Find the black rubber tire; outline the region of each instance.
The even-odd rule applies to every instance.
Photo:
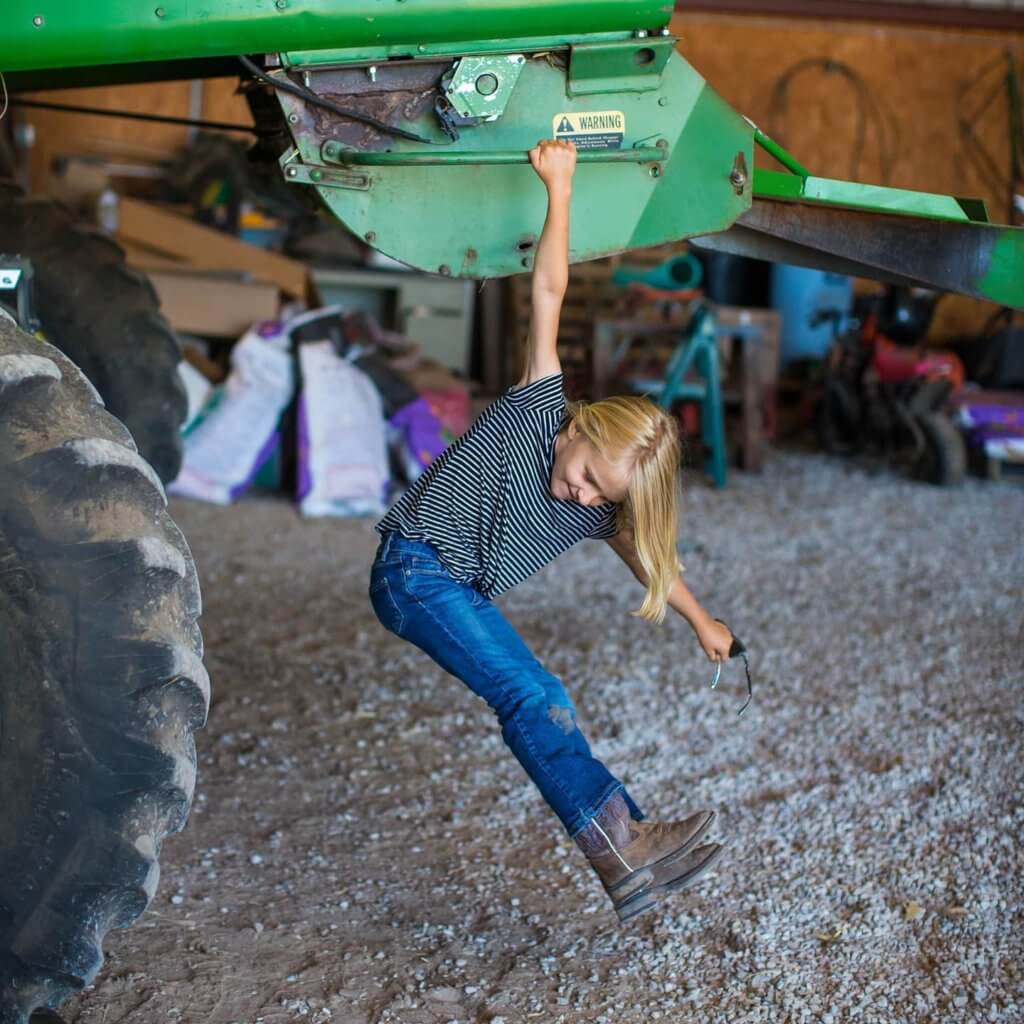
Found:
[[[0,179],[0,206],[14,201],[24,196],[20,186],[9,180],[4,179]]]
[[[146,276],[126,266],[122,249],[108,236],[76,224],[73,212],[55,201],[26,198],[11,188],[0,189],[0,251],[18,253],[33,262],[36,311],[47,339],[72,359],[98,390],[108,410],[128,427],[141,453],[166,483],[180,472],[183,448],[180,430],[187,414],[187,396],[178,372],[182,349],[175,333],[159,311],[159,298]]]
[[[914,477],[937,486],[957,486],[963,482],[967,468],[967,453],[963,436],[949,417],[939,412],[917,413],[915,419],[923,434],[926,444],[926,453],[914,468]]]
[[[210,683],[202,662],[201,601],[195,567],[186,542],[168,514],[161,481],[138,453],[125,427],[104,410],[92,385],[64,355],[0,317],[0,1024],[24,1024],[33,1008],[53,1008],[92,980],[103,962],[102,943],[108,928],[127,926],[149,904],[159,877],[158,857],[164,836],[185,826],[196,778],[193,731],[206,723]]]
[[[835,455],[849,455],[860,448],[859,400],[846,380],[827,376],[817,412],[817,430],[819,443],[825,452]]]

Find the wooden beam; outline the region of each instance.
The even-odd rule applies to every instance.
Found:
[[[155,205],[123,196],[119,202],[118,240],[146,247],[168,257],[180,259],[195,269],[247,271],[254,279],[272,282],[290,296],[305,299],[307,291],[307,272],[304,264],[270,251],[247,244],[223,233]]]
[[[935,26],[1024,31],[1024,10],[990,9],[972,6],[957,6],[942,4],[883,2],[879,0],[679,0],[675,6],[677,13],[711,13],[789,16],[816,19],[864,20]]]

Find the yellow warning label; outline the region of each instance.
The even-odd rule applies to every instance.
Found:
[[[559,113],[554,116],[552,133],[554,138],[573,142],[578,149],[598,149],[621,148],[625,131],[625,116],[622,111],[570,112]]]

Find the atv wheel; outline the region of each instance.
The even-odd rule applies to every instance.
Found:
[[[817,426],[819,443],[828,454],[845,455],[853,453],[860,447],[860,401],[848,383],[840,377],[828,375],[826,379],[817,414]]]
[[[913,477],[938,486],[957,486],[965,478],[967,458],[965,443],[960,432],[948,417],[939,412],[918,413],[914,419],[921,430],[925,443],[925,451],[913,468]]]
[[[33,263],[35,305],[45,336],[80,368],[99,391],[109,411],[127,425],[142,454],[166,483],[178,475],[182,458],[181,426],[187,414],[187,397],[178,373],[182,350],[176,336],[159,311],[159,300],[147,277],[125,266],[122,249],[106,235],[76,225],[73,213],[57,202],[24,198],[16,189],[0,182],[0,251],[19,254]]]
[[[126,926],[143,911],[155,892],[162,838],[185,825],[195,783],[194,731],[206,721],[210,687],[203,664],[198,581],[189,548],[168,514],[161,481],[138,453],[126,429],[102,408],[94,388],[64,355],[0,318],[0,1024],[23,1024],[35,1007],[51,1008],[90,982],[102,964],[102,941],[109,928]]]

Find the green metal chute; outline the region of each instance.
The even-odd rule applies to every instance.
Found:
[[[729,179],[737,159],[751,161],[754,141],[747,125],[674,52],[644,90],[567,96],[565,69],[550,60],[548,52],[528,56],[510,100],[495,120],[462,128],[454,141],[439,131],[430,103],[400,122],[430,139],[427,144],[392,138],[372,129],[331,119],[289,93],[279,95],[296,145],[284,158],[285,176],[314,183],[327,207],[351,229],[387,254],[420,269],[459,276],[488,277],[519,273],[532,264],[532,246],[544,215],[545,197],[525,154],[540,138],[552,135],[560,120],[602,114],[622,127],[597,148],[582,148],[574,188],[571,258],[576,261],[728,228],[750,205],[749,183],[737,188]],[[379,65],[372,83],[365,69],[325,71],[323,81],[308,67],[311,87],[380,116],[395,105],[394,97],[437,90],[451,59]],[[348,178],[328,180],[332,170],[349,172]],[[622,44],[632,50],[643,45],[630,39]]]
[[[415,0],[157,0],[145,6],[133,1],[7,0],[0,64],[14,88],[41,74],[61,76],[61,85],[130,67],[167,78],[176,64],[189,68],[253,53],[268,54],[261,67],[245,66],[276,93],[292,144],[279,160],[287,181],[314,188],[330,212],[374,247],[411,266],[434,273],[481,278],[527,271],[544,213],[544,195],[525,158],[539,138],[561,135],[578,143],[581,160],[575,181],[570,258],[576,261],[687,238],[707,247],[974,295],[1009,306],[1024,307],[1024,229],[990,224],[981,202],[816,177],[726,104],[677,51],[667,26],[673,6],[654,0]],[[754,169],[755,142],[781,161],[785,171]]]
[[[334,46],[370,52],[390,49],[395,55],[423,53],[434,44],[448,45],[460,41],[547,38],[564,43],[583,35],[658,29],[666,25],[673,9],[661,0],[546,0],[529,3],[513,0],[231,0],[96,0],[4,0],[0,44],[0,71],[9,72],[218,57],[245,53],[316,52],[321,55]]]
[[[386,253],[422,270],[476,278],[518,273],[531,266],[531,233],[543,218],[543,196],[527,164],[525,150],[554,129],[563,115],[618,113],[625,130],[608,148],[581,149],[574,194],[571,258],[576,261],[687,238],[704,247],[897,282],[959,292],[1011,306],[1024,306],[1024,230],[989,224],[981,201],[818,178],[729,107],[674,49],[646,80],[605,75],[601,93],[577,92],[572,79],[574,45],[559,62],[548,51],[526,53],[521,75],[497,118],[464,128],[456,141],[440,134],[430,106],[401,122],[433,136],[430,145],[392,138],[340,124],[331,131],[301,100],[281,95],[295,142],[286,173],[322,175],[303,179],[317,186],[326,205],[355,232]],[[344,62],[324,71],[326,91],[383,111],[389,91],[400,93],[411,68],[391,64],[377,68],[373,84],[357,80],[368,72],[356,62],[345,79]],[[415,62],[419,83],[443,91],[445,75],[460,59],[455,53]],[[781,162],[785,171],[753,170],[755,143]],[[332,168],[359,173],[351,180],[325,181]],[[622,52],[642,47],[643,39],[624,38],[617,44]],[[316,89],[320,72],[309,63],[303,69]]]
[[[1024,229],[990,224],[982,201],[815,177],[755,129],[755,139],[787,168],[788,173],[758,170],[755,174],[753,204],[728,231],[695,239],[695,243],[704,248],[897,283],[955,292],[1018,308],[1024,306]]]

